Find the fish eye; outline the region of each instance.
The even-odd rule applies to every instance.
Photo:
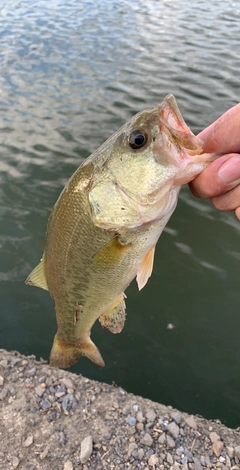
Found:
[[[129,143],[130,147],[134,149],[138,149],[142,147],[147,143],[148,138],[147,133],[141,130],[136,130],[132,132],[129,137]]]

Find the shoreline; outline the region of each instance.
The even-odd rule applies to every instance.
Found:
[[[120,387],[97,382],[64,370],[50,367],[46,362],[38,362],[34,356],[24,356],[15,351],[10,352],[0,349],[0,470],[18,469],[23,470],[69,470],[132,469],[155,470],[159,469],[188,470],[198,470],[211,468],[240,470],[240,428],[232,429],[226,427],[218,421],[207,420],[199,416],[191,415],[127,392]]]

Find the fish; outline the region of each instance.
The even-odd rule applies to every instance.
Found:
[[[29,285],[36,286],[48,290],[55,303],[57,326],[49,361],[51,366],[66,368],[78,361],[81,356],[85,356],[99,366],[104,366],[104,361],[99,350],[91,339],[91,329],[98,318],[103,328],[115,334],[122,331],[126,320],[125,290],[136,276],[139,291],[145,286],[153,270],[155,246],[165,226],[176,207],[181,186],[190,181],[212,161],[217,158],[216,154],[203,153],[203,142],[193,134],[183,119],[174,96],[169,93],[160,105],[140,112],[134,116],[82,163],[72,176],[61,193],[49,217],[47,228],[45,249],[41,260],[25,281]]]

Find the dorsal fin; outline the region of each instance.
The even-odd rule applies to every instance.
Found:
[[[45,273],[45,254],[43,254],[43,256],[40,262],[32,271],[29,275],[25,282],[25,283],[29,285],[36,286],[43,289],[48,290],[48,288]]]
[[[148,280],[152,273],[154,259],[155,245],[145,256],[142,261],[140,265],[140,267],[137,273],[137,278],[136,278],[138,285],[139,290],[141,290],[146,284]]]

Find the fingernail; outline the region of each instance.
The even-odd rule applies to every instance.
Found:
[[[234,157],[233,157],[228,160],[222,164],[218,171],[218,176],[223,182],[227,184],[232,183],[240,179],[240,158]]]

